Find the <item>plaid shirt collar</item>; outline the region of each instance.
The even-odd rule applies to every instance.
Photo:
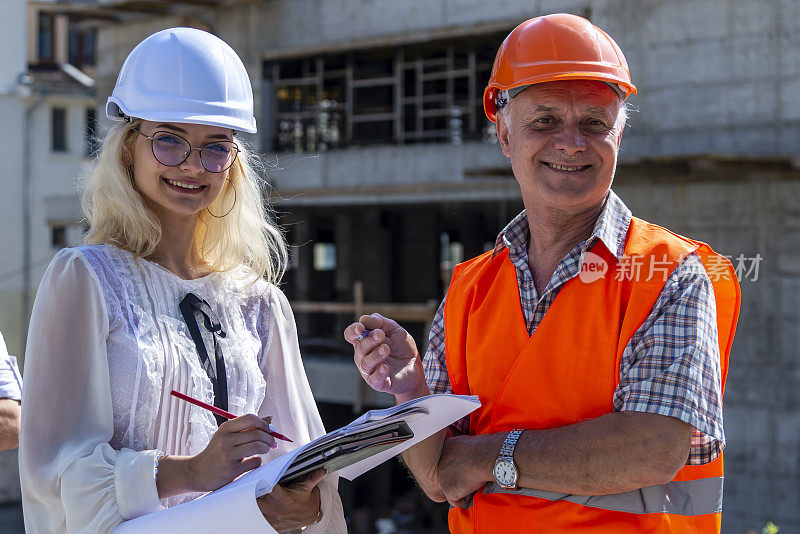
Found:
[[[627,233],[632,216],[631,212],[624,203],[613,191],[609,191],[606,202],[590,237],[579,245],[583,251],[588,250],[598,239],[603,242],[607,249],[619,259],[623,256]],[[498,235],[492,255],[492,259],[505,247],[524,250],[527,254],[529,230],[529,226],[525,210],[512,219]]]

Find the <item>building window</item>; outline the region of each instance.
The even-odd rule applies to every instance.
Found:
[[[336,246],[334,243],[326,242],[319,242],[314,244],[313,249],[313,266],[316,271],[331,271],[336,269]]]
[[[488,122],[483,111],[482,98],[497,48],[506,34],[494,33],[481,36],[423,43],[382,49],[356,50],[350,52],[268,62],[264,66],[265,85],[269,87],[272,100],[265,108],[264,122],[273,126],[272,134],[264,137],[271,145],[263,148],[280,151],[309,152],[344,146],[377,143],[459,142],[487,138]]]
[[[64,226],[55,226],[51,228],[51,247],[56,250],[59,250],[63,248],[67,247],[67,228]]]
[[[38,30],[37,57],[40,62],[52,62],[54,59],[54,47],[55,21],[54,14],[40,12],[38,15]]]
[[[71,21],[70,24],[68,38],[68,47],[69,63],[78,68],[83,68],[87,66],[94,66],[96,63],[96,42],[97,30],[94,28],[88,28],[81,26],[79,22]]]
[[[51,133],[52,137],[51,141],[52,152],[67,152],[66,132],[67,128],[66,119],[66,108],[54,107],[52,110]]]
[[[99,148],[98,127],[96,114],[96,110],[94,107],[86,108],[85,118],[84,141],[84,157],[93,157]]]

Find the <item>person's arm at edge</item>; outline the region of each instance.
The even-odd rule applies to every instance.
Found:
[[[6,450],[18,447],[20,426],[21,409],[21,405],[20,401],[9,398],[0,398],[0,450]]]

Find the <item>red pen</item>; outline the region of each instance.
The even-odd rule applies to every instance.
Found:
[[[171,390],[171,395],[188,402],[203,408],[228,419],[236,418],[238,416],[212,405],[210,405],[194,398],[179,392],[175,390]],[[267,433],[277,439],[280,439],[288,442],[292,442],[292,440],[281,434],[268,428]]]

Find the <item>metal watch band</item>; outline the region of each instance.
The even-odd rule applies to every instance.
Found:
[[[515,429],[510,431],[504,441],[501,447],[499,455],[499,459],[507,459],[512,460],[517,441],[524,430],[525,429]]]

